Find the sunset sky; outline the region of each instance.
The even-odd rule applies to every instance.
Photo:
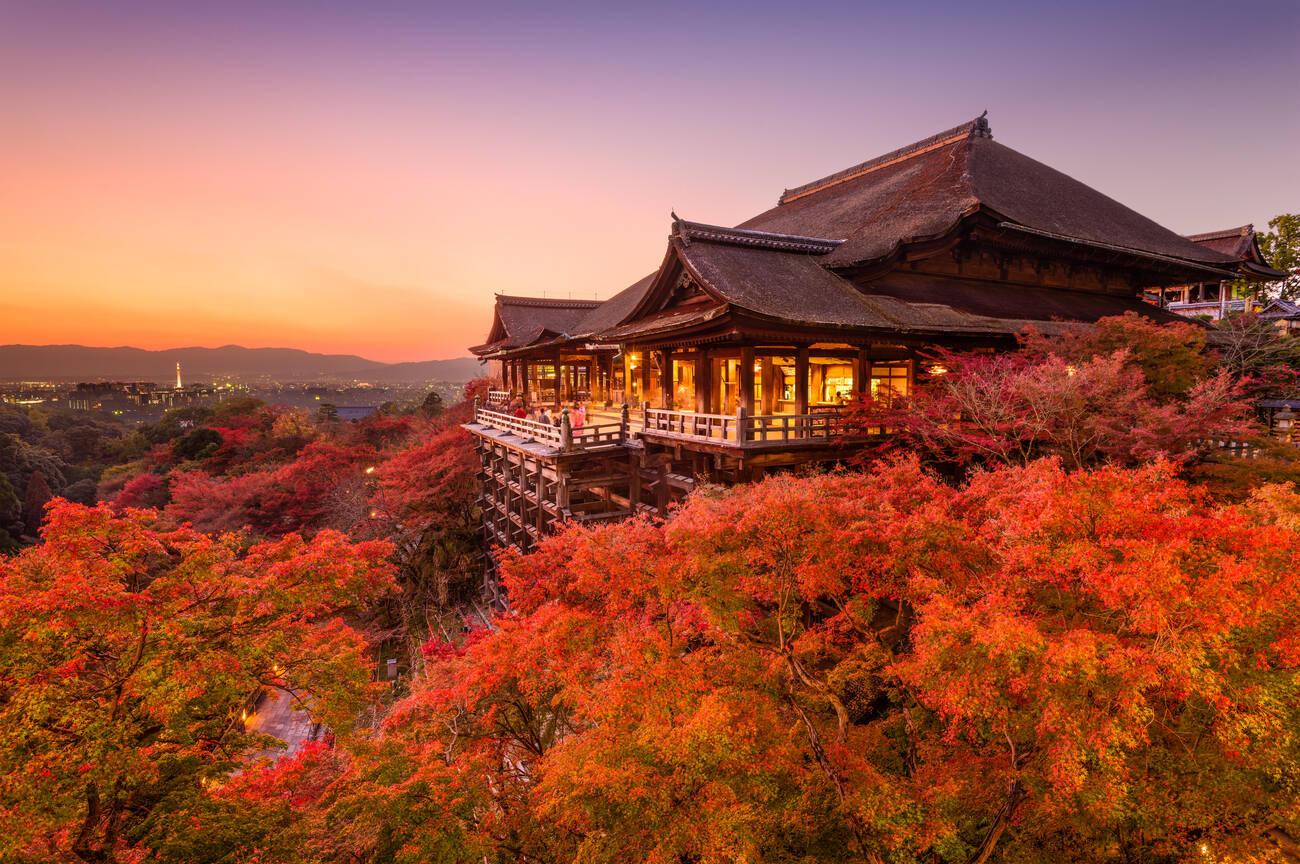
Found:
[[[0,343],[291,346],[395,361],[455,357],[485,336],[494,292],[605,298],[651,270],[662,257],[672,208],[688,219],[732,225],[774,204],[780,191],[974,117],[987,107],[995,139],[1064,171],[1180,232],[1210,231],[1300,210],[1300,3],[1089,3],[1068,11],[1048,2],[643,4],[349,3],[133,3],[0,0]]]

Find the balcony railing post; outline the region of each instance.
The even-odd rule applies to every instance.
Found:
[[[620,419],[620,441],[627,441],[629,429],[629,407],[625,401],[621,406]]]
[[[569,414],[569,410],[566,406],[561,413],[560,436],[560,445],[562,450],[571,450],[573,443],[573,439],[572,428]]]
[[[479,396],[475,395],[473,399],[473,414],[476,423],[479,419]]]
[[[649,423],[650,402],[646,401],[643,401],[642,406],[642,431],[644,432],[650,428]]]
[[[737,443],[741,444],[745,443],[747,439],[746,420],[746,411],[744,406],[740,405],[737,409],[736,416],[736,437]]]

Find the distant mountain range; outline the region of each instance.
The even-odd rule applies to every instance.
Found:
[[[215,377],[232,376],[247,380],[261,377],[286,382],[359,379],[375,383],[399,384],[428,381],[465,382],[484,373],[481,365],[473,358],[394,363],[382,363],[353,355],[323,354],[288,348],[247,348],[231,345],[214,348],[191,347],[166,350],[149,350],[127,347],[90,347],[78,345],[0,345],[0,380],[141,380],[165,385],[174,380],[175,363],[180,362],[185,382],[205,382]]]

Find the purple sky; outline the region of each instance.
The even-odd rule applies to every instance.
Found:
[[[875,4],[854,3],[559,5],[380,3],[223,4],[26,2],[0,2],[0,111],[7,141],[0,149],[0,342],[293,345],[394,359],[456,356],[485,334],[493,292],[607,297],[658,265],[672,209],[694,220],[734,224],[772,205],[783,190],[969,119],[987,107],[996,139],[1102,190],[1178,232],[1206,231],[1300,211],[1300,3],[1101,3],[1061,9],[1047,3]]]

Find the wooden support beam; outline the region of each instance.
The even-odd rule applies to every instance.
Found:
[[[554,370],[555,374],[554,383],[554,397],[553,402],[556,409],[560,406],[562,385],[563,381],[562,370],[561,353],[557,350],[554,355]]]
[[[556,482],[556,487],[555,504],[562,515],[569,510],[570,504],[570,494],[567,481],[567,473],[563,468],[557,466],[558,476]]]
[[[674,382],[672,348],[660,351],[660,364],[661,404],[664,409],[672,410],[674,406]]]
[[[739,369],[740,405],[747,415],[751,416],[755,413],[754,408],[754,351],[753,346],[746,345],[741,347]]]
[[[668,467],[666,461],[660,460],[657,469],[657,478],[655,487],[656,499],[656,509],[659,516],[666,516],[670,499],[669,496],[670,490],[668,478]]]
[[[871,362],[868,348],[864,346],[858,349],[857,360],[854,375],[854,385],[856,393],[870,395]]]
[[[640,370],[640,402],[649,402],[650,398],[652,370],[651,369],[651,352],[645,349],[641,353]]]
[[[629,486],[628,496],[631,510],[636,514],[641,503],[641,460],[640,453],[633,451],[628,454]]]
[[[759,381],[760,387],[759,413],[765,415],[775,414],[778,406],[780,393],[777,383],[778,377],[775,356],[768,355],[763,358],[761,373]]]
[[[545,526],[544,517],[544,510],[541,505],[545,495],[545,481],[542,463],[539,459],[536,463],[536,469],[530,483],[527,479],[520,487],[525,490],[531,487],[535,505],[532,520],[534,526],[539,532],[544,530]]]
[[[795,414],[800,415],[806,415],[809,410],[809,357],[807,345],[802,345],[797,348],[795,372],[796,377],[795,388]]]
[[[702,347],[696,350],[696,355],[694,375],[695,383],[696,406],[695,410],[699,413],[714,413],[713,401],[712,370],[711,358],[707,350]]]

